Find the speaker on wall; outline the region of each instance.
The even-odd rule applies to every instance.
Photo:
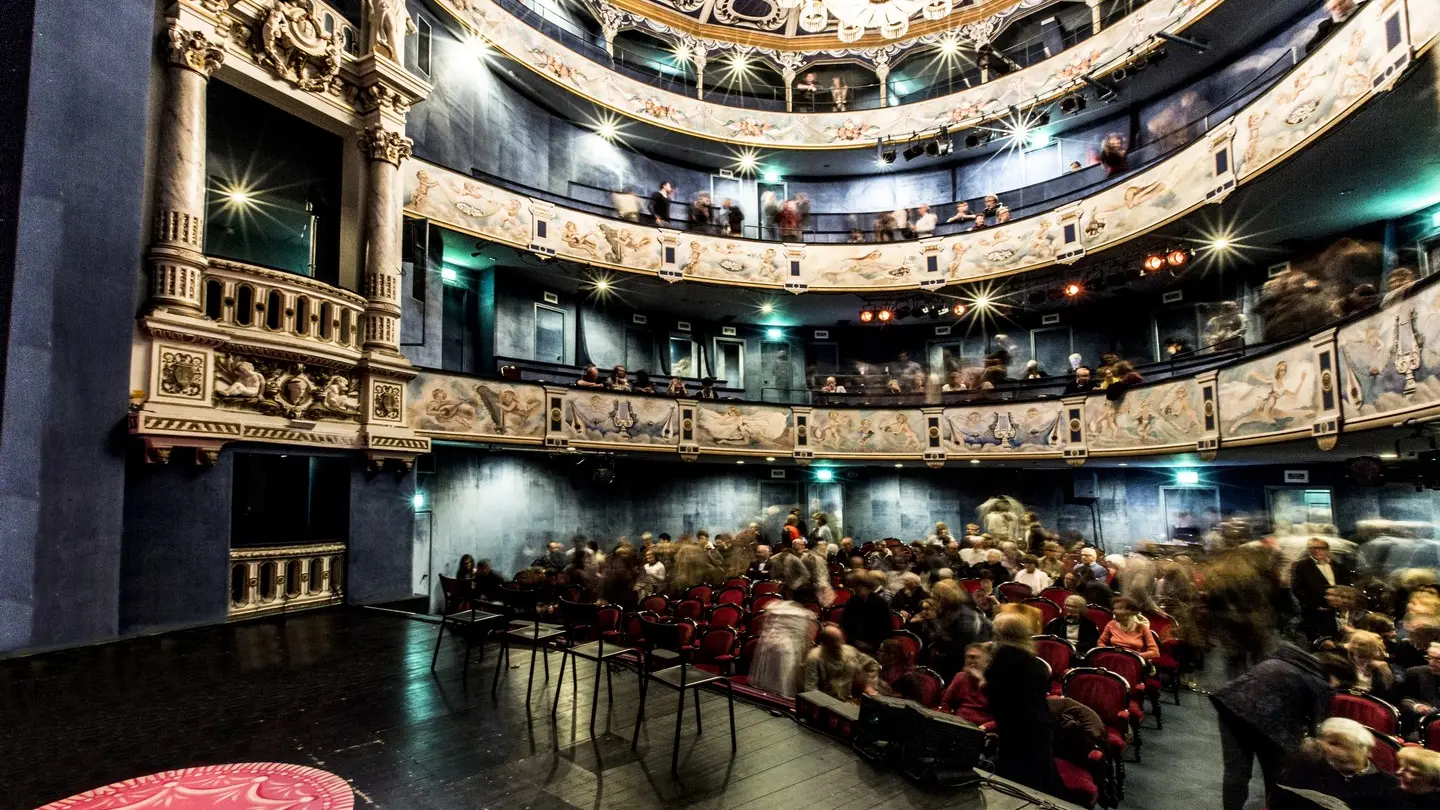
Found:
[[[1077,469],[1072,471],[1072,475],[1068,501],[1072,503],[1092,501],[1098,497],[1098,485],[1096,473],[1092,470]]]

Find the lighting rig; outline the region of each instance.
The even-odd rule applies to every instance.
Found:
[[[929,296],[911,296],[906,298],[866,301],[859,313],[858,318],[861,324],[870,325],[887,325],[908,319],[923,320],[921,319],[938,320],[946,318],[953,319],[963,317],[969,309],[969,305],[959,300]]]

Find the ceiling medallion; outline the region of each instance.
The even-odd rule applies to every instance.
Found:
[[[918,12],[927,20],[935,21],[947,17],[953,9],[953,0],[776,0],[779,7],[787,9],[799,8],[799,26],[808,33],[819,33],[827,27],[831,14],[837,20],[837,36],[842,43],[858,42],[869,28],[874,28],[883,38],[891,40],[901,38],[909,31],[910,21]]]

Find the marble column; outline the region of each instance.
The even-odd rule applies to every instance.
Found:
[[[173,20],[167,29],[166,97],[161,116],[156,166],[155,218],[149,256],[152,267],[151,309],[198,314],[201,308],[201,276],[207,263],[203,251],[206,189],[206,93],[209,79],[224,61],[224,43],[208,39],[203,32],[186,31]]]
[[[364,349],[399,355],[401,306],[400,302],[403,202],[398,183],[399,164],[412,155],[413,142],[400,133],[377,125],[366,128],[360,135],[360,147],[369,160],[367,197],[365,211],[365,276],[364,291],[367,301],[364,315],[363,342]]]
[[[704,71],[707,64],[707,54],[703,48],[697,48],[693,53],[692,58],[696,73],[697,98],[703,99],[704,95]]]
[[[782,70],[782,79],[785,85],[785,104],[787,112],[793,112],[793,90],[797,73],[795,69],[787,67]]]
[[[881,108],[887,106],[888,100],[888,86],[889,64],[882,63],[877,66],[875,71],[879,85],[879,98]]]

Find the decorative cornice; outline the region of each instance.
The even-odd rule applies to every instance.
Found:
[[[342,33],[338,28],[327,35],[311,4],[289,0],[273,0],[273,3],[250,32],[248,45],[256,63],[298,88],[310,92],[329,92],[338,80],[344,46]]]
[[[225,57],[225,47],[223,42],[209,40],[203,32],[184,30],[176,20],[171,20],[167,26],[167,57],[171,65],[186,68],[200,74],[208,79],[221,67]]]
[[[342,543],[317,543],[315,544],[275,546],[233,549],[229,552],[231,561],[250,560],[261,560],[312,555],[344,555],[347,547]]]
[[[404,135],[379,126],[371,126],[362,131],[359,143],[361,150],[373,161],[383,161],[398,166],[413,155],[413,141]]]

